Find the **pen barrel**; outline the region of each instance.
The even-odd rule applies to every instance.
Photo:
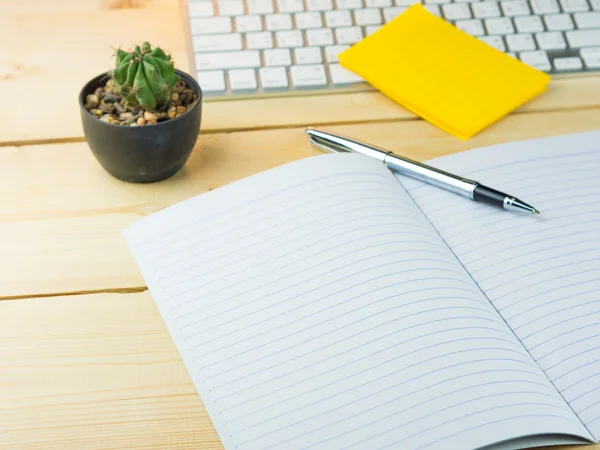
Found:
[[[474,191],[478,184],[477,182],[457,176],[435,168],[423,165],[415,161],[406,161],[392,154],[388,154],[384,160],[384,162],[390,170],[440,188],[454,193],[470,199],[474,199]]]

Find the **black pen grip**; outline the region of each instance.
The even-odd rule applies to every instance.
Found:
[[[506,194],[491,188],[481,185],[477,185],[473,192],[473,200],[493,205],[502,207],[507,196]]]

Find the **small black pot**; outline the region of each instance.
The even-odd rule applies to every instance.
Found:
[[[188,84],[189,88],[198,93],[198,100],[192,108],[181,116],[151,125],[140,127],[130,127],[106,123],[95,117],[84,108],[86,96],[93,93],[98,87],[103,87],[108,79],[107,74],[102,74],[89,81],[80,92],[79,103],[85,138],[96,158],[105,170],[118,179],[129,182],[146,183],[161,181],[172,176],[182,168],[191,154],[198,137],[200,129],[202,105],[202,90],[194,79],[183,72],[176,70],[177,75]]]

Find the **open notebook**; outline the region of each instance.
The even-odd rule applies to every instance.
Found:
[[[600,160],[600,131],[477,149],[434,160],[430,163],[517,195],[541,210],[541,216],[531,216],[501,211],[391,173],[382,163],[354,154],[323,154],[278,167],[185,201],[139,220],[123,233],[169,331],[226,449],[426,449],[517,448],[555,444],[596,442],[600,437]]]

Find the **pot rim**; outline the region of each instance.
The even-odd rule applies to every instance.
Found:
[[[149,125],[148,128],[153,127],[153,128],[172,123],[178,120],[183,120],[188,113],[190,113],[200,106],[203,99],[203,93],[199,84],[191,75],[176,68],[175,72],[181,77],[186,79],[186,82],[191,83],[191,88],[198,93],[198,99],[192,108],[180,116],[158,123],[154,125]],[[106,126],[129,130],[142,129],[146,128],[145,126],[141,127],[127,127],[106,122],[100,120],[89,112],[85,107],[84,97],[86,89],[94,80],[102,80],[102,77],[108,77],[109,71],[103,72],[90,79],[84,84],[79,93],[78,100],[81,111],[93,118],[98,122],[102,124],[101,126]]]

